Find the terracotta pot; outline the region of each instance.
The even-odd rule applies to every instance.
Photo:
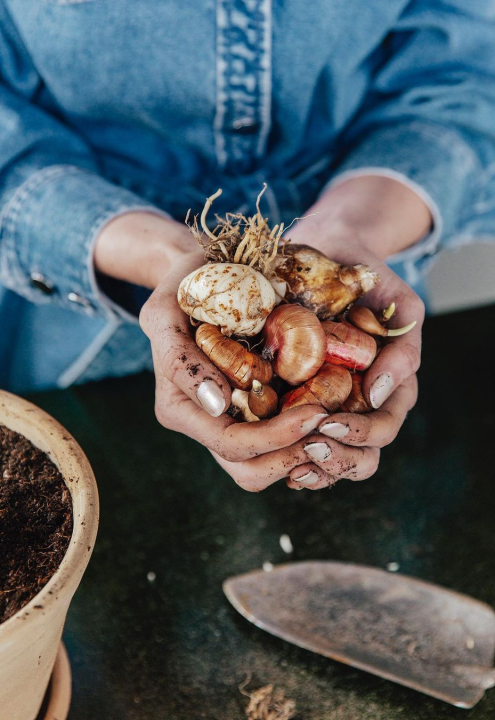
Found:
[[[90,558],[97,534],[99,505],[97,487],[89,462],[79,446],[63,427],[50,416],[29,402],[0,390],[0,423],[28,438],[34,445],[46,453],[60,470],[72,497],[74,521],[73,535],[66,554],[56,573],[40,592],[14,616],[0,625],[0,717],[10,720],[34,720],[38,714],[54,665],[69,604],[79,584]]]

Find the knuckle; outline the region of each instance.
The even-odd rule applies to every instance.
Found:
[[[402,352],[406,358],[407,365],[410,371],[410,375],[416,373],[420,366],[421,360],[420,352],[418,347],[411,343],[405,343],[402,347]]]
[[[172,429],[171,417],[168,412],[166,404],[157,401],[155,404],[155,415],[160,425],[167,429]]]
[[[240,462],[239,467],[233,471],[232,476],[236,484],[244,490],[248,492],[258,492],[262,489],[257,485],[257,481],[255,476]]]
[[[237,446],[232,442],[224,437],[223,439],[213,441],[210,445],[210,448],[226,461],[236,463],[241,463],[249,459],[250,457],[246,450]]]
[[[152,294],[150,297],[142,307],[139,316],[140,327],[149,338],[157,324],[158,320],[157,303]]]
[[[401,424],[394,420],[391,414],[387,412],[387,420],[382,432],[381,437],[380,447],[384,447],[391,444],[396,438],[398,434]]]
[[[373,431],[373,421],[371,416],[367,414],[364,414],[360,416],[356,415],[356,418],[352,420],[355,424],[354,431],[352,435],[354,442],[353,444],[365,446],[367,443]]]
[[[425,304],[420,297],[416,295],[412,304],[412,308],[414,315],[415,319],[419,322],[423,320],[426,312]]]
[[[176,346],[168,346],[164,351],[162,357],[162,366],[169,380],[174,384],[176,384],[184,370],[184,364],[181,358],[180,352]]]
[[[367,479],[373,476],[377,471],[379,466],[380,454],[380,450],[372,451],[370,450],[369,454],[369,458],[362,474],[362,479]]]

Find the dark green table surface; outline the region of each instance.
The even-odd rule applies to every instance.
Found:
[[[495,690],[489,691],[475,709],[466,712],[297,648],[256,629],[234,611],[223,596],[221,585],[225,577],[260,567],[264,561],[285,562],[288,558],[279,545],[280,534],[289,533],[294,547],[293,560],[336,559],[385,567],[391,560],[399,563],[401,571],[464,592],[495,606],[495,395],[493,350],[494,307],[427,320],[419,402],[395,443],[383,452],[379,473],[361,484],[341,480],[333,490],[290,492],[283,482],[256,496],[240,490],[217,466],[206,450],[187,438],[161,428],[153,417],[153,377],[141,376],[33,396],[34,401],[56,417],[75,435],[93,463],[101,496],[101,525],[93,558],[71,607],[64,636],[73,668],[73,700],[69,720],[242,720],[246,701],[237,688],[250,672],[253,688],[273,682],[295,700],[302,720],[431,719],[457,718],[495,719]],[[149,572],[157,574],[154,583],[146,579]]]

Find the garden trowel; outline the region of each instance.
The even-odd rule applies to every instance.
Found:
[[[374,568],[337,562],[298,562],[279,566],[270,571],[259,570],[228,579],[224,584],[224,592],[231,603],[242,615],[260,628],[298,646],[422,692],[463,708],[471,708],[481,699],[485,690],[495,685],[495,669],[493,665],[495,650],[495,613],[489,606],[471,598],[426,582]]]

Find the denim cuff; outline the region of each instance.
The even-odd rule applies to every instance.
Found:
[[[113,218],[131,211],[144,211],[164,214],[132,192],[110,183],[92,172],[70,165],[56,165],[39,170],[20,186],[3,210],[0,222],[0,283],[36,304],[49,303],[87,315],[137,323],[136,317],[113,302],[100,289],[96,279],[93,261],[94,245],[100,231]]]
[[[349,151],[326,188],[359,175],[379,175],[389,177],[405,184],[419,195],[430,209],[433,219],[432,231],[415,245],[391,257],[388,262],[395,263],[420,264],[437,251],[442,241],[454,233],[481,169],[478,158],[470,146],[453,130],[432,124],[413,121],[405,125],[374,129],[367,134],[365,139]]]

